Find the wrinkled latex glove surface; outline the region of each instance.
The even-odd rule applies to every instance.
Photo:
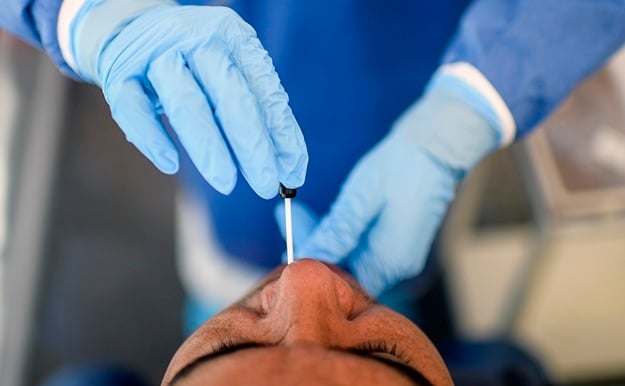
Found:
[[[179,153],[160,120],[159,113],[164,112],[178,139],[203,177],[219,192],[229,194],[235,186],[238,167],[249,184],[260,197],[269,198],[276,195],[280,181],[292,189],[301,186],[305,179],[308,157],[302,133],[288,104],[288,97],[275,71],[271,60],[251,27],[229,8],[205,6],[180,6],[167,0],[151,0],[133,3],[122,0],[88,0],[74,20],[71,34],[78,73],[85,79],[95,82],[102,88],[115,120],[132,143],[164,173],[175,173],[179,166]]]
[[[329,212],[321,219],[299,200],[293,202],[293,228],[296,257],[309,257],[347,266],[363,286],[375,296],[402,280],[418,275],[424,266],[429,249],[449,205],[454,197],[456,186],[467,172],[486,154],[497,148],[500,140],[498,130],[479,114],[467,106],[462,97],[444,87],[433,87],[424,98],[406,111],[386,137],[357,163],[349,175]],[[280,229],[284,228],[282,206],[277,206],[276,216]]]

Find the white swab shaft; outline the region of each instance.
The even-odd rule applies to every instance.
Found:
[[[291,202],[291,198],[285,198],[285,217],[286,233],[287,255],[287,263],[290,264],[294,261],[293,253],[293,242],[292,225]]]

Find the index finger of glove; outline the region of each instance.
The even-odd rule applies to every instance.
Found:
[[[332,206],[330,211],[322,220],[310,238],[297,254],[324,260],[334,264],[338,263],[356,248],[361,238],[375,219],[383,204],[383,197],[380,190],[372,187],[380,186],[375,172],[365,164],[361,164],[349,177],[337,199]]]
[[[149,80],[157,94],[172,127],[201,175],[217,190],[223,194],[230,194],[236,182],[236,169],[226,144],[214,119],[209,102],[187,67],[183,57],[177,52],[167,52],[154,60],[150,65],[147,74]]]
[[[280,180],[288,187],[296,188],[301,186],[304,182],[308,163],[308,155],[307,150],[302,132],[289,105],[289,99],[276,72],[271,59],[252,29],[248,26],[251,31],[244,39],[243,43],[235,51],[233,59],[245,77],[251,90],[258,102],[266,126],[274,145],[277,156]]]

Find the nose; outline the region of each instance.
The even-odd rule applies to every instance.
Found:
[[[270,301],[269,312],[278,322],[276,326],[282,334],[281,340],[283,344],[309,343],[327,346],[334,343],[337,335],[350,319],[354,307],[355,295],[351,286],[342,278],[323,263],[310,259],[300,259],[286,267],[277,283]]]

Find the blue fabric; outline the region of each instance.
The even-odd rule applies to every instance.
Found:
[[[0,26],[10,32],[31,44],[41,49],[41,38],[34,21],[30,8],[32,1],[16,0],[10,0],[8,1],[3,1],[2,6],[3,11],[0,14]]]
[[[77,76],[64,60],[61,53],[56,34],[57,29],[58,13],[63,0],[4,0],[1,4],[2,12],[0,12],[0,27],[19,37],[37,48],[44,50],[52,59],[63,73],[77,80]]]
[[[464,18],[457,36],[444,59],[445,62],[465,61],[471,63],[480,70],[499,92],[510,109],[518,126],[517,139],[527,134],[541,121],[548,116],[566,96],[576,84],[596,69],[625,42],[625,0],[481,0],[471,6]]]

